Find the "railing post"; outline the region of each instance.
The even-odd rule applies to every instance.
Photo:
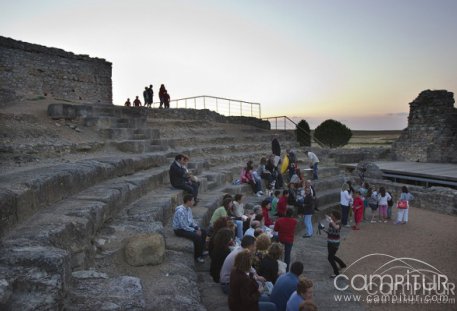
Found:
[[[194,109],[196,109],[196,98],[194,96]]]
[[[286,130],[286,119],[284,116],[284,130]]]
[[[204,105],[204,109],[206,109],[206,96],[204,96],[203,99]]]
[[[216,97],[216,112],[218,112],[218,100]]]
[[[231,107],[231,102],[229,99],[229,114],[228,114],[230,117]]]
[[[242,103],[240,100],[240,114],[242,117]]]

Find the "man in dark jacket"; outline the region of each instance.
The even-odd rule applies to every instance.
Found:
[[[184,155],[180,154],[175,157],[175,161],[171,165],[169,171],[170,183],[174,188],[181,189],[193,195],[195,200],[195,205],[197,202],[197,197],[198,193],[199,183],[191,180],[191,177],[187,169],[187,165],[189,158]]]

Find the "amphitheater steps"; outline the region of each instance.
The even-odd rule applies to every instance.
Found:
[[[114,158],[110,157],[83,160],[72,163],[61,164],[56,166],[39,168],[3,175],[0,178],[0,202],[9,209],[0,209],[0,237],[13,228],[27,219],[35,213],[58,201],[66,198],[100,182],[114,177],[132,174],[137,171],[159,166],[168,161],[162,154],[141,154]]]
[[[200,299],[196,284],[196,278],[192,256],[193,250],[192,243],[188,240],[176,237],[170,228],[170,220],[173,210],[181,200],[182,192],[171,188],[166,185],[161,185],[128,206],[112,221],[108,223],[100,230],[100,234],[95,238],[101,245],[96,256],[96,262],[97,274],[101,271],[108,271],[112,272],[113,266],[123,260],[122,253],[123,242],[126,238],[139,233],[151,232],[151,228],[146,228],[141,223],[161,222],[156,228],[163,226],[163,233],[166,239],[167,255],[165,263],[159,266],[147,267],[147,274],[151,275],[168,273],[169,283],[162,282],[163,275],[158,278],[159,282],[152,282],[150,277],[144,278],[145,267],[130,267],[129,274],[142,279],[144,296],[147,306],[160,304],[165,307],[153,310],[165,310],[167,303],[177,300],[176,294],[181,295],[183,300],[180,304],[181,307],[194,310],[204,309],[200,304]],[[201,200],[198,206],[193,209],[194,219],[206,227],[213,210],[221,204],[221,192],[231,186],[220,182],[218,190],[210,193],[203,192],[200,196]],[[82,305],[100,305],[99,299],[90,296]],[[105,286],[106,280],[102,279],[98,283],[94,281],[92,285],[97,288]],[[181,258],[178,266],[172,257]],[[180,292],[176,293],[176,284],[180,285]],[[111,275],[111,278],[119,278],[121,275]],[[122,268],[114,270],[118,273]]]
[[[96,309],[173,310],[173,305],[180,309],[199,310],[225,310],[226,300],[211,305],[201,301],[208,293],[200,293],[198,289],[202,279],[196,271],[205,270],[207,266],[194,266],[192,243],[173,234],[170,225],[173,210],[182,200],[182,191],[171,188],[168,182],[168,168],[177,152],[184,152],[192,156],[189,168],[201,181],[200,202],[194,210],[195,219],[205,228],[214,209],[220,206],[223,193],[246,193],[256,202],[262,199],[253,196],[249,185],[231,185],[232,180],[239,178],[240,169],[251,158],[257,165],[259,158],[271,153],[271,138],[277,135],[283,147],[297,145],[283,136],[268,131],[240,126],[231,131],[228,125],[217,125],[213,122],[193,120],[156,120],[152,127],[159,128],[162,123],[176,124],[176,129],[162,135],[162,130],[143,130],[153,119],[144,117],[144,109],[127,111],[113,107],[97,109],[99,117],[86,120],[99,125],[101,134],[122,144],[144,147],[125,147],[131,152],[158,150],[154,153],[126,154],[118,158],[92,159],[0,177],[0,202],[7,202],[13,209],[6,211],[7,221],[1,214],[2,240],[0,255],[0,290],[6,289],[0,297],[0,310],[5,301],[15,309],[25,310],[40,309],[58,309],[75,310]],[[163,233],[166,243],[166,258],[163,264],[156,266],[132,267],[125,264],[122,252],[126,237],[146,232]],[[331,206],[331,189],[339,189],[338,182],[326,181],[326,168],[321,167],[321,179],[315,184],[322,197],[330,197],[324,207]],[[176,135],[184,121],[186,134]],[[332,168],[328,168],[328,175],[333,174]]]

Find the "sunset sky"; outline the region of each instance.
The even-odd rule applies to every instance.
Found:
[[[105,59],[113,63],[113,102],[122,105],[127,97],[141,96],[144,86],[153,84],[156,95],[160,84],[164,83],[173,99],[201,95],[210,95],[262,103],[262,117],[282,115],[306,119],[313,128],[326,119],[331,118],[341,121],[353,129],[401,129],[405,127],[410,102],[422,91],[428,89],[444,89],[457,92],[457,0],[262,0],[146,0],[114,1],[88,0],[44,0],[36,1],[14,0],[0,0],[0,35],[23,41],[62,49]]]

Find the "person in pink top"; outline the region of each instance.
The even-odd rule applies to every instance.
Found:
[[[353,208],[355,224],[352,228],[354,230],[360,230],[360,223],[363,219],[364,203],[360,195],[360,191],[356,191],[354,199],[352,208]]]
[[[293,216],[293,210],[290,208],[288,208],[284,217],[279,218],[275,223],[274,230],[277,233],[279,241],[284,245],[284,261],[287,265],[286,271],[289,271],[290,258],[291,250],[293,245],[295,233],[295,229],[297,224],[297,220]]]

